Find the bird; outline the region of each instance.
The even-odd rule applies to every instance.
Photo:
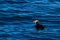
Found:
[[[43,25],[40,24],[39,20],[35,20],[32,22],[36,25],[35,26],[36,31],[43,30],[45,29]]]

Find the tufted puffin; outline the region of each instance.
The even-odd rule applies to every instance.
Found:
[[[35,26],[36,31],[40,30],[44,30],[44,26],[39,23],[39,20],[35,20],[32,22],[36,25]]]

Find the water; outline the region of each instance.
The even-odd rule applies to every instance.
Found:
[[[60,1],[58,0],[0,0],[0,40],[60,40]],[[34,28],[34,26],[33,21],[36,20],[37,18],[40,22],[45,28],[45,30],[41,30],[37,33],[35,33]]]

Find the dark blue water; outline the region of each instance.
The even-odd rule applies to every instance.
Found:
[[[60,40],[60,0],[0,0],[0,40]],[[41,30],[37,33],[35,33],[33,21],[36,19],[38,19],[40,22],[45,28],[45,30]]]

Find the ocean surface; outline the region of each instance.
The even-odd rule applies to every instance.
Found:
[[[60,40],[60,0],[0,0],[0,40]],[[33,22],[35,20],[39,20],[41,25],[43,25],[45,28],[45,30],[41,30],[36,33],[34,27],[35,29],[34,25],[35,26]]]

